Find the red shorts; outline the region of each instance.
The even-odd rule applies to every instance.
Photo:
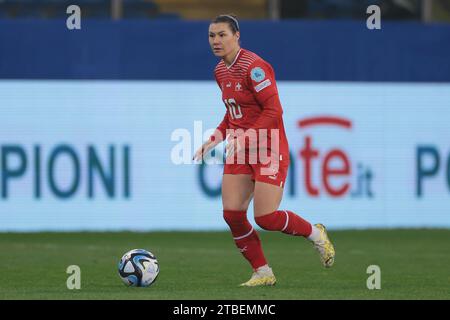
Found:
[[[281,187],[284,187],[289,165],[289,155],[280,155],[280,160],[277,166],[272,166],[272,163],[263,164],[258,162],[254,164],[248,163],[237,163],[236,157],[234,163],[227,163],[225,162],[223,174],[249,174],[252,176],[252,180],[267,183]]]

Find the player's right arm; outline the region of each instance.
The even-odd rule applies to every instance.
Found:
[[[224,140],[226,136],[226,131],[229,127],[228,108],[223,119],[217,127],[214,132],[204,144],[198,149],[194,155],[193,160],[198,160],[202,159],[205,154],[212,149],[218,144]],[[218,80],[216,76],[215,77],[216,81],[220,89],[222,89]]]
[[[228,111],[227,111],[222,121],[219,125],[215,130],[214,132],[204,144],[198,149],[194,155],[193,160],[198,160],[202,159],[205,154],[212,149],[218,144],[224,140],[226,135],[226,130],[229,126],[228,121]]]

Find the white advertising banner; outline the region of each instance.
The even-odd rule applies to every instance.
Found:
[[[194,152],[222,119],[225,110],[217,83],[204,81],[17,81],[2,80],[0,87],[0,231],[138,230],[219,230],[227,227],[222,218],[220,187],[223,164],[194,164],[191,160]],[[291,154],[291,163],[280,209],[290,209],[312,222],[322,222],[329,228],[450,227],[450,84],[407,83],[281,82],[278,86],[284,112],[283,116]]]

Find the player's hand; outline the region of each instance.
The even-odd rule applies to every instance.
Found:
[[[213,141],[209,140],[210,141],[205,142],[195,153],[192,159],[192,160],[197,161],[199,161],[203,159],[203,158],[211,148],[215,145]]]
[[[243,149],[243,145],[241,140],[243,140],[238,136],[231,136],[227,139],[226,152],[226,157],[227,159],[232,157]]]
[[[219,130],[215,130],[215,131],[211,137],[196,151],[192,159],[192,160],[197,161],[203,159],[206,154],[217,145],[223,141],[223,137],[220,131]]]
[[[227,143],[225,148],[226,152],[226,157],[227,159],[232,157],[234,153],[234,141],[235,143],[234,139],[231,139],[227,140]]]
[[[203,155],[205,154],[205,147],[203,144],[195,153],[192,159],[192,160],[197,161],[201,161],[199,160],[203,159]]]

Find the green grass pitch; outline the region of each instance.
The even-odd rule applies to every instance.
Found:
[[[238,287],[239,283],[247,281],[251,274],[251,270],[236,248],[229,233],[225,232],[85,233],[0,233],[0,299],[450,299],[450,230],[389,230],[329,231],[336,248],[336,261],[333,269],[322,268],[317,254],[310,243],[301,237],[293,237],[278,233],[260,233],[266,255],[277,277],[277,283],[275,287],[246,288]],[[155,284],[148,288],[130,288],[123,285],[117,273],[117,263],[124,252],[135,248],[142,248],[152,251],[159,260],[161,271]],[[70,265],[78,265],[81,269],[81,290],[68,290],[66,286],[66,268]],[[370,275],[366,273],[368,265],[378,265],[381,269],[381,290],[368,290],[365,283]]]

